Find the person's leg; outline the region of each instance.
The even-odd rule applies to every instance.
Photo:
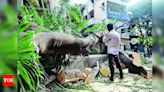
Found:
[[[118,69],[119,69],[120,75],[120,79],[124,78],[123,77],[123,74],[121,66],[119,62],[118,56],[116,54],[114,57],[114,60]]]
[[[113,55],[112,54],[108,54],[109,66],[111,73],[110,80],[113,81],[114,81],[114,72],[113,59]]]

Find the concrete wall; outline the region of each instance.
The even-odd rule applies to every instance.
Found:
[[[97,23],[106,22],[107,20],[107,9],[106,4],[107,6],[107,0],[96,0],[94,6],[94,12],[95,16],[94,20],[95,18],[95,23]]]
[[[84,5],[85,9],[83,13],[83,16],[86,16],[92,9],[93,11],[93,3],[89,0],[88,1],[85,5],[85,7]]]
[[[91,0],[87,0],[89,1],[84,5],[85,9],[84,8],[83,16],[89,15],[89,12],[92,10],[94,10],[94,18],[89,19],[89,24],[99,23],[103,23],[101,22],[106,23],[107,23],[108,18],[107,17],[107,7],[108,9],[107,4],[109,2],[114,2],[122,5],[126,5],[126,3],[120,0],[94,0],[94,3],[91,2]]]

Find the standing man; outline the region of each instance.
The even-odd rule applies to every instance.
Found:
[[[113,24],[108,24],[107,27],[108,32],[106,36],[103,38],[103,42],[107,45],[107,51],[109,62],[110,71],[111,71],[110,81],[114,81],[114,71],[113,60],[115,61],[116,65],[120,72],[120,79],[123,79],[123,74],[122,69],[120,65],[118,57],[120,44],[120,36],[118,32],[113,29]]]

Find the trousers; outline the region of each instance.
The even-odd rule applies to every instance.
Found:
[[[113,81],[114,79],[114,66],[113,61],[115,61],[116,66],[119,70],[120,74],[120,78],[123,78],[123,74],[121,66],[119,62],[118,55],[108,54],[109,66],[111,73],[110,80]]]

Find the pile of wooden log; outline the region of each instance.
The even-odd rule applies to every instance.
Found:
[[[82,80],[86,83],[88,83],[86,84],[94,82],[94,80],[96,76],[99,72],[99,65],[97,61],[97,66],[93,68],[86,68],[82,71],[81,71],[78,69],[72,69],[66,70],[57,74],[57,78],[58,82],[62,84],[70,82],[76,82],[80,80]]]

